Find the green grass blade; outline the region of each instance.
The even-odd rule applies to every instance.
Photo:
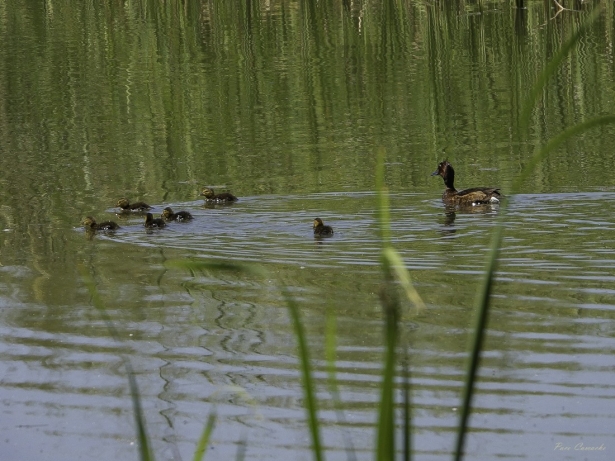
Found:
[[[476,304],[477,308],[474,326],[474,336],[470,351],[470,356],[462,400],[454,460],[462,459],[466,432],[477,374],[480,364],[480,354],[484,340],[485,331],[488,320],[489,301],[491,296],[494,278],[497,269],[499,253],[503,236],[503,227],[506,217],[508,204],[505,202],[500,205],[498,220],[493,234],[483,279],[478,295]],[[525,167],[512,186],[511,195],[517,193],[526,178],[535,170],[536,166],[563,143],[572,137],[581,134],[594,127],[615,123],[615,116],[603,116],[592,119],[569,128],[553,138],[537,151]]]
[[[200,461],[203,459],[213,431],[215,425],[216,417],[216,412],[212,411],[209,415],[206,424],[200,437],[193,457],[193,461]]]
[[[377,154],[376,176],[377,204],[380,236],[383,247],[389,245],[390,241],[390,212],[388,192],[385,183],[385,163],[386,153],[384,148],[379,148]]]
[[[597,117],[581,123],[567,129],[548,141],[541,149],[537,151],[525,166],[522,171],[514,182],[511,189],[512,194],[519,192],[520,188],[529,175],[535,170],[536,166],[548,156],[552,151],[556,149],[567,140],[592,128],[608,124],[615,123],[615,115],[606,115]]]
[[[411,280],[410,275],[404,264],[402,259],[398,252],[393,247],[387,247],[382,250],[382,256],[387,262],[388,267],[392,270],[403,289],[407,297],[416,308],[417,312],[425,309],[425,305],[421,297],[414,287]]]
[[[474,324],[474,335],[470,350],[469,362],[467,368],[459,420],[457,428],[457,436],[454,459],[458,461],[462,459],[470,412],[480,360],[480,356],[484,342],[486,326],[488,321],[489,302],[492,291],[494,277],[497,267],[499,251],[501,245],[502,233],[505,211],[501,207],[497,225],[492,239],[487,263],[481,287],[478,293],[476,304],[477,306]]]
[[[581,37],[593,23],[600,13],[601,9],[597,8],[590,16],[558,51],[549,62],[545,68],[537,78],[533,87],[526,99],[520,118],[520,125],[522,132],[525,132],[529,126],[532,111],[534,108],[539,97],[548,81],[563,61],[580,39]]]
[[[404,428],[402,444],[403,448],[402,455],[404,461],[411,461],[412,457],[412,450],[411,437],[412,433],[411,428],[411,399],[410,374],[408,348],[404,347],[403,352],[403,380],[402,384],[403,400],[403,418]]]
[[[352,440],[345,428],[347,423],[342,409],[341,400],[338,387],[335,369],[336,353],[336,317],[328,310],[326,319],[325,342],[325,351],[330,392],[332,396],[338,422],[342,429],[342,433],[347,457],[349,461],[356,461],[356,455]]]
[[[385,351],[383,377],[381,388],[380,412],[378,423],[378,432],[376,460],[394,460],[395,450],[394,394],[394,382],[398,326],[399,304],[396,287],[390,280],[384,282],[381,288],[380,295],[385,317]]]
[[[142,409],[138,387],[132,367],[128,358],[121,356],[123,362],[127,373],[137,432],[138,448],[141,461],[153,461],[154,459],[146,429],[145,420]],[[108,314],[104,304],[99,294],[92,276],[82,265],[77,265],[82,279],[90,294],[92,303],[99,312],[104,322],[114,341],[121,343],[119,336]]]
[[[308,423],[312,440],[312,448],[316,461],[323,461],[323,456],[320,439],[319,425],[317,417],[317,404],[315,396],[315,390],[312,378],[312,374],[306,340],[302,322],[301,322],[298,305],[285,287],[282,290],[286,301],[293,324],[298,344],[298,353],[300,361],[303,381],[303,388],[305,393],[306,409],[308,417]]]
[[[238,444],[237,452],[236,457],[236,461],[244,461],[247,445],[247,436],[245,430],[242,434],[242,435]]]
[[[145,420],[142,409],[140,395],[134,372],[128,359],[124,359],[124,364],[127,372],[135,422],[137,429],[137,435],[140,457],[141,461],[153,461],[154,459],[146,429]]]
[[[385,318],[385,352],[377,433],[376,460],[393,460],[395,453],[394,384],[398,323],[400,305],[393,276],[393,271],[390,256],[390,214],[388,193],[385,183],[385,149],[378,149],[376,172],[376,186],[378,198],[378,213],[380,234],[382,246],[381,261],[384,279],[380,292],[380,296]]]

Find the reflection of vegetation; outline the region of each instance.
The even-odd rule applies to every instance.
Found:
[[[563,15],[556,21],[547,21],[551,13],[538,2],[529,3],[518,30],[516,9],[491,11],[481,2],[410,2],[352,1],[333,4],[310,2],[249,2],[238,7],[222,1],[163,3],[142,0],[121,8],[112,4],[55,2],[50,10],[12,1],[2,7],[12,20],[4,22],[0,34],[4,48],[23,51],[2,54],[0,66],[0,121],[3,174],[7,183],[2,193],[18,199],[13,212],[32,200],[64,220],[113,202],[118,193],[130,192],[132,196],[160,198],[167,192],[167,183],[183,183],[171,192],[192,199],[200,182],[241,183],[242,195],[333,188],[340,184],[370,185],[374,162],[369,154],[378,144],[386,147],[391,160],[405,163],[388,178],[396,184],[423,184],[420,152],[456,149],[460,156],[472,153],[473,162],[503,167],[523,163],[529,154],[520,146],[509,146],[515,153],[493,157],[493,143],[509,139],[508,127],[515,126],[527,83],[570,32],[578,28],[578,15]],[[596,84],[596,77],[609,82],[611,71],[598,61],[580,53],[569,57],[565,67],[557,73],[558,86],[546,87],[541,110],[552,118],[533,127],[535,142],[548,138],[552,131],[577,121],[583,114],[604,112],[609,89]],[[588,42],[613,42],[612,5],[605,4],[605,20],[589,31]],[[572,175],[579,170],[572,165],[558,172]],[[76,204],[66,198],[71,194],[79,196]],[[565,110],[573,99],[577,110]],[[58,182],[71,190],[56,190]]]

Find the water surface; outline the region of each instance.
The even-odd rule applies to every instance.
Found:
[[[521,12],[504,3],[394,6],[368,2],[321,6],[311,2],[232,8],[225,3],[105,5],[60,1],[34,7],[11,1],[0,7],[0,289],[1,459],[137,459],[134,422],[123,357],[129,358],[136,375],[157,460],[190,459],[210,411],[219,416],[207,456],[232,460],[245,439],[246,459],[311,459],[294,335],[280,287],[286,285],[299,303],[315,367],[327,459],[345,459],[349,439],[359,459],[372,459],[382,353],[382,313],[377,294],[381,283],[374,175],[375,155],[381,146],[387,154],[386,181],[390,191],[392,243],[401,254],[427,307],[419,313],[405,303],[401,329],[411,353],[416,455],[420,459],[449,460],[453,444],[474,300],[499,207],[448,213],[441,203],[442,180],[428,176],[445,156],[455,165],[458,187],[501,186],[505,196],[536,147],[571,125],[613,111],[612,5],[608,5],[546,87],[533,113],[528,136],[520,131],[518,117],[532,80],[588,12],[555,14],[540,2]],[[471,459],[611,459],[614,448],[613,414],[615,236],[613,163],[614,127],[601,127],[568,142],[539,166],[510,204],[468,446]],[[113,205],[122,196],[149,202],[157,215],[167,206],[192,212],[196,219],[147,232],[139,215],[117,217]],[[345,420],[339,421],[327,385],[324,338],[328,314],[337,318],[337,374]],[[203,185],[234,192],[241,200],[232,206],[207,207],[196,195]],[[115,341],[82,280],[82,271],[91,274],[120,340]],[[87,215],[119,221],[119,231],[88,236],[78,224]],[[183,260],[254,265],[264,274],[211,267],[193,271],[177,265]],[[333,238],[314,239],[310,225],[317,216],[336,229]],[[605,446],[589,453],[578,448]]]

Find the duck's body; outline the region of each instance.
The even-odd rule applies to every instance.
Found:
[[[218,194],[215,194],[214,190],[210,188],[204,188],[202,191],[201,196],[204,196],[206,201],[213,202],[225,203],[234,202],[238,200],[238,198],[232,194],[227,192],[222,193]]]
[[[99,230],[115,230],[119,228],[118,224],[113,221],[108,221],[97,223],[93,217],[89,216],[83,219],[82,224],[88,230],[94,231]]]
[[[144,225],[147,228],[161,228],[166,226],[166,224],[164,220],[160,218],[154,218],[152,214],[153,213],[147,213]]]
[[[141,212],[153,208],[144,202],[136,202],[131,204],[126,198],[120,198],[117,203],[116,206],[122,209],[122,211],[137,211]]]
[[[498,188],[474,188],[457,191],[454,186],[454,169],[447,160],[439,163],[437,170],[432,173],[432,177],[438,175],[443,178],[446,188],[442,196],[443,202],[448,205],[461,206],[469,206],[499,203],[501,195]]]
[[[330,236],[334,234],[333,230],[331,226],[324,225],[323,221],[319,218],[315,218],[313,222],[313,228],[315,237],[316,236]]]
[[[161,216],[164,220],[171,221],[185,221],[193,219],[193,216],[189,212],[185,211],[179,211],[175,214],[170,207],[165,207]]]

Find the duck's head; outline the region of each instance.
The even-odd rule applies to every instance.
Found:
[[[313,228],[320,227],[318,226],[323,226],[324,224],[321,218],[315,218],[313,222]]]
[[[169,207],[165,207],[161,215],[164,218],[169,218],[174,214],[172,209]]]
[[[452,187],[454,180],[454,170],[451,164],[446,160],[444,160],[438,164],[438,168],[430,176],[435,176],[439,175],[443,178],[446,185]]]
[[[206,198],[210,198],[214,196],[215,194],[214,190],[211,188],[206,188],[208,187],[204,188],[203,189],[200,195],[206,197]]]
[[[147,213],[146,215],[145,222],[148,223],[153,221],[153,214],[151,213]]]
[[[81,224],[87,227],[91,227],[96,225],[96,222],[94,218],[90,216],[87,217],[86,217],[82,220]]]
[[[120,198],[122,199],[119,199],[116,205],[116,207],[124,208],[129,207],[129,203],[128,199],[124,198]]]

